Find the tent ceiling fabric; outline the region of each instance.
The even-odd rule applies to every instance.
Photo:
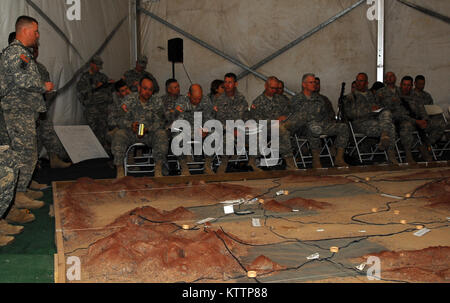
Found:
[[[40,52],[38,60],[46,66],[49,71],[52,80],[57,88],[63,87],[72,77],[77,70],[94,54],[121,19],[128,16],[129,10],[129,0],[98,0],[94,1],[80,0],[81,14],[81,20],[69,21],[65,12],[71,7],[64,1],[32,0],[59,28],[70,40],[82,56],[83,61],[52,27],[24,0],[1,0],[0,5],[2,19],[0,26],[0,48],[6,47],[9,33],[14,30],[14,23],[19,15],[30,15],[38,20],[40,27]],[[111,79],[119,79],[130,66],[130,50],[129,23],[125,21],[101,55],[104,62],[104,71]],[[75,85],[58,97],[50,112],[55,125],[83,124],[83,110],[76,98]]]
[[[206,0],[160,0],[141,3],[143,8],[249,66],[253,65],[346,8],[357,2],[357,0],[319,0],[315,1],[293,0],[276,1],[268,0],[217,0],[213,2]],[[282,79],[290,90],[300,91],[300,77],[307,72],[313,72],[322,79],[322,92],[329,97],[336,107],[342,81],[347,83],[347,94],[357,73],[361,71],[368,73],[370,84],[376,80],[377,23],[367,19],[368,4],[362,4],[346,15],[257,70],[267,76],[274,75]],[[414,76],[420,73],[427,77],[427,90],[431,92],[436,102],[446,108],[450,104],[448,52],[450,54],[450,27],[445,23],[403,5],[394,0],[386,1],[386,12],[385,71],[390,70],[396,72],[398,79],[407,74]],[[141,52],[149,57],[149,69],[161,83],[172,76],[172,65],[167,58],[167,40],[176,37],[184,38],[184,64],[193,82],[200,83],[207,92],[212,79],[221,79],[226,72],[242,73],[242,69],[147,16],[141,15]],[[239,88],[246,96],[249,103],[263,91],[263,81],[250,74],[239,82]],[[437,0],[427,1],[410,1],[446,15],[450,15],[450,2]],[[176,77],[180,82],[182,92],[186,92],[190,84],[182,65],[176,63]]]

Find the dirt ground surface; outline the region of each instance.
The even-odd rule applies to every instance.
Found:
[[[152,179],[126,177],[120,180],[96,181],[86,178],[70,183],[57,183],[55,194],[63,233],[64,256],[80,256],[82,267],[82,282],[255,282],[276,281],[277,277],[291,282],[344,283],[414,282],[450,282],[450,168],[430,168],[385,172],[373,172],[336,176],[291,176],[275,179],[220,183],[197,182],[181,185],[160,185]],[[370,264],[361,269],[355,268],[372,256],[380,259],[380,279],[373,280],[369,274]],[[229,206],[234,204],[232,213],[226,214],[223,206]],[[248,278],[248,271],[256,271],[257,277]],[[320,257],[309,258],[316,251]],[[337,252],[329,251],[332,246],[337,247]]]

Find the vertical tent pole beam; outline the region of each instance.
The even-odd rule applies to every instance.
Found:
[[[384,0],[378,0],[377,2],[378,22],[378,27],[377,34],[378,38],[377,47],[377,81],[383,82],[384,78],[384,38],[385,34],[384,19]]]
[[[130,66],[133,68],[137,60],[138,54],[139,45],[138,24],[138,11],[137,9],[139,0],[130,0],[129,4],[129,13],[130,19],[129,17],[130,27]]]

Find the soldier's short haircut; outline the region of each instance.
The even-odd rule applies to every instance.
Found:
[[[118,92],[121,90],[119,89],[125,86],[127,86],[126,82],[122,79],[121,79],[117,81],[116,81],[114,85],[115,91]]]
[[[360,75],[364,75],[367,81],[368,80],[368,76],[367,73],[363,72],[359,72],[361,73],[358,73],[357,77]]]
[[[217,92],[218,88],[222,85],[223,85],[224,81],[219,79],[215,79],[217,80],[212,81],[211,85],[210,90],[211,95],[215,95]]]
[[[23,27],[31,25],[33,23],[39,24],[38,23],[38,21],[32,17],[23,15],[17,18],[15,26],[16,32],[16,33],[20,31]]]
[[[315,80],[321,82],[321,79],[319,77],[315,77]]]
[[[413,82],[413,78],[412,77],[407,75],[408,76],[404,76],[401,80],[401,84],[402,83],[405,81],[409,81]]]
[[[167,90],[169,86],[173,83],[177,83],[178,81],[176,79],[170,78],[172,79],[168,79],[165,84],[166,90]]]
[[[425,81],[425,77],[422,75],[418,75],[415,77],[415,81],[421,80]]]
[[[141,87],[144,80],[148,80],[153,84],[154,84],[152,79],[147,76],[145,76],[141,78],[139,82],[139,84]]]
[[[304,83],[306,79],[306,78],[311,77],[315,78],[313,79],[317,78],[315,76],[315,74],[311,73],[307,73],[303,75],[302,78],[302,83]]]
[[[267,78],[266,83],[268,83],[270,81],[277,81],[278,83],[279,79],[278,78],[274,76],[271,76]]]
[[[16,32],[11,32],[9,35],[8,40],[8,44],[11,44],[16,38]]]
[[[233,78],[234,82],[238,81],[237,80],[237,78],[236,74],[232,73],[228,73],[224,76],[224,80],[226,78]]]
[[[192,94],[192,88],[195,86],[199,86],[202,91],[203,91],[203,87],[202,89],[201,85],[197,84],[193,83],[195,84],[192,84],[189,88],[189,93]]]

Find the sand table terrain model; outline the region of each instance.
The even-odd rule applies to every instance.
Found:
[[[417,170],[405,172],[377,172],[338,176],[289,176],[277,179],[250,180],[226,183],[207,183],[200,181],[171,185],[159,183],[152,179],[127,177],[116,180],[104,180],[80,179],[76,182],[57,183],[54,191],[56,208],[61,225],[63,256],[78,256],[81,261],[81,282],[195,282],[278,281],[321,281],[368,282],[365,271],[357,270],[356,266],[366,261],[369,256],[380,258],[383,281],[448,282],[450,263],[449,257],[448,216],[450,189],[450,169]],[[226,214],[223,208],[228,205],[234,207],[234,213]],[[430,229],[419,237],[412,234],[422,229]]]

